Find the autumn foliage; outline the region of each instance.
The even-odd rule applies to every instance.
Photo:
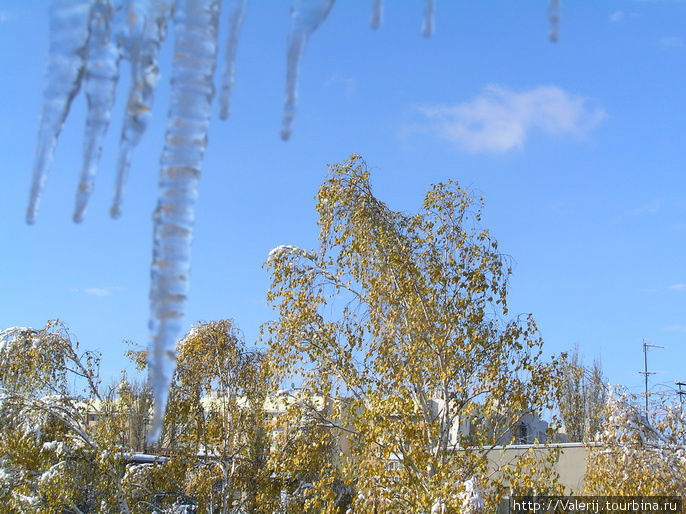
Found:
[[[248,345],[231,319],[196,324],[181,341],[161,437],[154,446],[145,437],[152,408],[150,390],[130,372],[109,389],[100,383],[98,354],[79,351],[78,344],[62,324],[52,323],[42,330],[20,329],[5,332],[1,350],[0,498],[11,512],[264,512],[307,513],[386,512],[463,513],[493,512],[504,495],[512,493],[560,493],[553,451],[528,451],[495,469],[489,454],[516,440],[524,417],[540,416],[564,397],[569,400],[561,410],[568,419],[584,396],[561,358],[544,356],[543,344],[532,315],[513,315],[508,308],[509,259],[481,223],[483,201],[451,180],[428,189],[416,214],[397,212],[374,195],[364,160],[355,155],[331,168],[316,197],[320,243],[313,249],[284,244],[271,251],[264,265],[272,280],[266,297],[274,309],[274,320],[263,325],[259,342]],[[674,412],[645,424],[629,407],[612,397],[592,452],[586,484],[588,493],[651,494],[683,490],[683,434],[683,419]],[[145,350],[129,352],[140,370],[147,366]],[[660,471],[653,480],[640,471],[645,464]],[[134,451],[151,454],[149,463],[135,462]]]
[[[410,215],[394,211],[374,196],[364,161],[354,154],[348,161],[330,167],[329,176],[318,191],[317,204],[320,246],[310,251],[286,245],[273,250],[267,263],[274,279],[268,294],[279,316],[269,327],[270,362],[277,377],[300,376],[304,388],[326,397],[343,398],[332,416],[350,442],[350,460],[336,470],[358,491],[352,506],[363,511],[401,512],[430,510],[435,504],[451,512],[466,508],[469,501],[466,483],[479,483],[492,509],[502,489],[487,469],[487,455],[493,445],[511,442],[513,429],[525,413],[538,413],[552,405],[553,393],[560,378],[556,361],[545,361],[534,319],[529,315],[507,319],[507,279],[511,270],[488,231],[479,226],[481,203],[453,181],[435,185],[426,193],[420,213]],[[469,420],[475,428],[467,434],[454,428]],[[313,506],[326,489],[311,488]],[[517,480],[524,469],[517,470],[509,470]]]

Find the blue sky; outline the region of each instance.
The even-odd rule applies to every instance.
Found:
[[[393,208],[413,212],[430,184],[451,178],[486,196],[485,224],[515,262],[510,293],[511,313],[533,312],[549,353],[565,351],[577,343],[587,362],[599,356],[609,380],[641,391],[642,339],[665,347],[649,354],[653,385],[686,379],[686,116],[686,3],[680,1],[562,2],[559,43],[548,43],[547,1],[437,2],[435,36],[421,38],[422,1],[387,1],[381,29],[370,30],[371,1],[339,2],[309,42],[301,70],[298,109],[290,142],[279,140],[285,73],[285,44],[289,22],[287,2],[251,2],[238,50],[231,119],[222,123],[214,111],[197,209],[191,287],[186,326],[195,321],[234,317],[250,342],[257,336],[259,324],[273,316],[264,298],[269,279],[262,265],[269,250],[280,244],[314,247],[317,236],[313,198],[329,163],[339,162],[354,152],[363,155],[372,171],[376,194]],[[84,347],[102,351],[104,382],[114,381],[125,365],[123,339],[146,345],[152,220],[168,96],[170,42],[165,47],[151,125],[134,157],[121,219],[108,218],[126,80],[121,83],[95,191],[84,223],[76,226],[71,219],[83,143],[84,97],[77,97],[61,137],[35,226],[24,224],[47,55],[47,9],[45,3],[4,0],[0,2],[0,157],[4,174],[0,191],[0,326],[39,326],[57,316],[69,325]]]

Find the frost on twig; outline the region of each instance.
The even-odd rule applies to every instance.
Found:
[[[267,264],[272,264],[277,261],[292,255],[301,257],[313,260],[316,259],[316,254],[310,251],[291,245],[281,245],[274,248],[268,253]]]

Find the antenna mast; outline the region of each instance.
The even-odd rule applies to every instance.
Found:
[[[656,374],[656,372],[648,372],[647,353],[649,348],[664,348],[663,346],[655,345],[647,343],[645,339],[642,339],[642,344],[644,356],[644,371],[639,373],[644,375],[645,379],[645,415],[648,420],[648,379],[649,375]]]
[[[682,390],[682,386],[686,386],[686,382],[680,381],[676,381],[675,383],[678,387],[679,388],[677,392],[678,396],[679,396],[680,404],[681,411],[683,411],[683,396],[686,395],[686,390]]]

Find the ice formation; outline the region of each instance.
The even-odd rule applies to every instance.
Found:
[[[219,102],[220,102],[220,117],[227,120],[230,110],[230,97],[235,80],[235,60],[239,37],[242,28],[245,15],[247,0],[229,0],[229,13],[228,17],[229,27],[229,32],[225,60],[225,66],[222,78],[222,84]]]
[[[176,340],[181,330],[189,282],[190,254],[197,188],[206,146],[214,90],[213,77],[216,62],[219,0],[177,0],[174,27],[176,37],[171,78],[171,101],[160,170],[158,204],[153,216],[154,224],[153,260],[151,272],[151,328],[154,340],[149,363],[149,376],[155,400],[152,438],[156,440],[160,429],[170,383],[175,366],[175,352]]]
[[[373,29],[377,29],[381,25],[383,14],[383,4],[382,0],[373,0],[372,15],[370,19],[370,27]]]
[[[559,0],[551,0],[549,7],[549,21],[550,25],[549,32],[549,40],[554,43],[558,41],[559,35],[559,22],[560,18],[559,9]]]
[[[282,121],[281,137],[284,141],[289,139],[291,134],[291,125],[294,117],[297,97],[296,89],[300,62],[308,40],[311,35],[324,21],[333,7],[334,0],[295,0],[291,13],[291,26],[288,39],[286,87],[284,109]]]
[[[119,75],[119,47],[112,42],[111,34],[112,26],[112,8],[106,0],[95,0],[91,8],[89,20],[89,36],[85,51],[85,91],[87,99],[87,109],[83,161],[82,171],[76,195],[76,202],[73,218],[75,222],[81,222],[84,217],[87,204],[93,190],[102,148],[102,143],[108,128],[115,97],[115,90]]]
[[[427,38],[433,34],[434,28],[434,0],[425,0],[424,13],[422,28],[422,35]]]
[[[132,152],[139,143],[146,129],[152,106],[155,86],[159,78],[159,71],[157,57],[166,35],[166,26],[171,10],[171,0],[129,1],[126,16],[127,29],[122,36],[123,49],[131,63],[131,75],[124,122],[120,143],[115,191],[110,213],[113,218],[120,217],[124,187],[131,164]]]
[[[90,0],[53,0],[50,10],[49,59],[47,73],[48,80],[44,95],[30,195],[26,218],[28,224],[35,222],[40,197],[59,136],[73,99],[79,91],[84,73],[84,50],[88,39],[90,6]]]
[[[83,161],[73,218],[77,223],[83,219],[89,198],[93,190],[104,137],[109,125],[122,58],[130,62],[131,76],[120,142],[116,183],[111,215],[117,218],[121,213],[124,186],[131,164],[133,152],[144,134],[152,107],[154,89],[159,77],[158,55],[165,39],[168,21],[174,16],[175,50],[171,78],[171,101],[164,148],[160,163],[158,204],[154,214],[154,234],[150,297],[151,320],[150,379],[155,398],[155,434],[159,433],[169,382],[175,366],[175,345],[181,329],[189,283],[190,253],[197,188],[206,146],[214,88],[213,77],[216,64],[218,27],[221,0],[52,0],[50,10],[50,43],[44,94],[27,216],[29,225],[35,222],[38,205],[54,150],[72,101],[84,83],[87,105]],[[330,14],[335,0],[294,0],[287,46],[287,67],[284,109],[281,132],[282,139],[289,139],[296,106],[298,70],[308,39]],[[220,98],[220,117],[228,117],[230,96],[235,77],[235,61],[239,37],[245,16],[247,0],[225,0],[229,28]],[[422,32],[427,38],[434,30],[435,0],[425,0]],[[379,28],[382,18],[382,0],[373,0],[370,26]],[[557,20],[557,0],[551,0],[551,28]],[[282,247],[270,257],[293,249]]]
[[[113,218],[120,216],[124,189],[134,150],[145,132],[152,107],[155,86],[159,78],[158,55],[165,39],[168,23],[174,11],[175,50],[171,81],[172,96],[164,148],[160,164],[158,204],[154,214],[154,233],[150,299],[152,339],[149,372],[155,398],[154,436],[159,432],[168,387],[175,364],[175,343],[180,333],[188,289],[192,232],[198,179],[201,173],[214,91],[213,77],[216,64],[219,0],[53,0],[50,9],[50,46],[47,76],[27,218],[27,223],[33,223],[51,159],[72,101],[83,83],[87,99],[87,109],[83,161],[73,218],[77,222],[82,221],[94,186],[104,138],[109,126],[122,57],[131,63],[130,83],[120,142],[114,198],[110,212]],[[334,0],[294,0],[288,41],[285,103],[281,136],[288,140],[295,112],[298,69],[308,39],[324,21],[333,7]],[[247,0],[226,0],[228,9],[228,39],[220,98],[220,117],[228,117],[230,96],[235,79],[235,61],[238,42],[245,15]],[[425,0],[423,34],[429,36],[433,29],[434,0]],[[381,22],[382,0],[374,0],[371,24],[375,29]]]

